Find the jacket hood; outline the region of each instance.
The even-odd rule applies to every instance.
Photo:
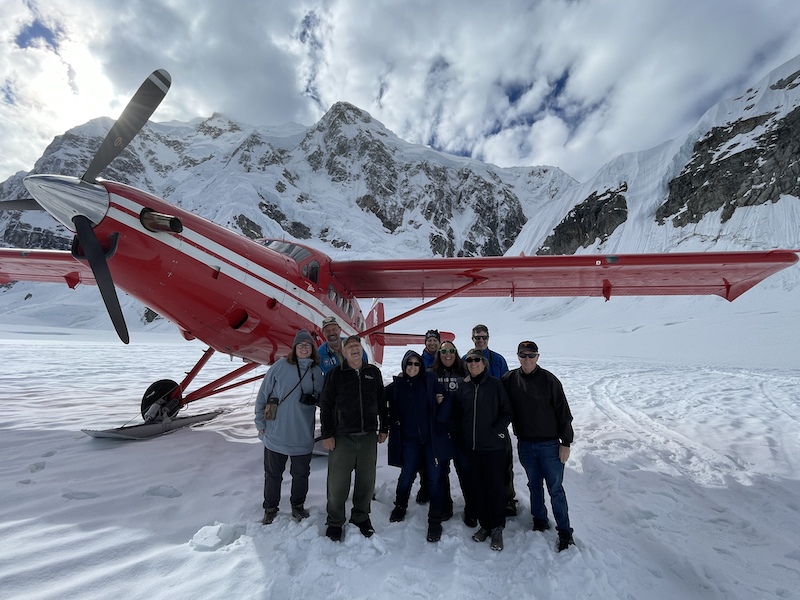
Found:
[[[415,357],[421,364],[417,377],[423,376],[425,369],[423,360],[420,354],[412,350],[410,350],[405,353],[401,362],[402,377],[407,377],[406,373],[406,369],[407,363],[410,358]]]

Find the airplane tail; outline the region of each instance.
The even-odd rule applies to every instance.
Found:
[[[425,334],[390,333],[381,331],[377,331],[368,335],[368,341],[373,353],[373,358],[376,363],[382,364],[384,351],[384,346],[404,346],[416,344],[424,345],[425,341]],[[368,330],[377,327],[385,321],[383,302],[376,302],[369,312],[366,318],[366,326]],[[441,341],[452,341],[456,338],[452,332],[440,332]]]

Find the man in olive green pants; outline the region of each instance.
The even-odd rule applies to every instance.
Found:
[[[351,482],[351,474],[355,472],[353,503],[350,522],[356,525],[365,537],[370,537],[374,532],[369,516],[376,475],[377,443],[384,443],[388,435],[388,416],[386,400],[381,372],[376,366],[363,362],[361,340],[354,335],[346,339],[343,345],[344,362],[327,373],[319,405],[323,448],[329,451],[327,485],[327,537],[334,541],[342,541],[345,518],[345,505]]]

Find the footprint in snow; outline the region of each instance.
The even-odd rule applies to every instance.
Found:
[[[44,470],[46,464],[43,460],[42,462],[38,462],[33,464],[29,466],[29,469],[31,473],[35,473]]]
[[[66,499],[75,500],[84,500],[98,498],[100,494],[92,492],[84,492],[68,491],[61,495]]]
[[[54,450],[55,451],[49,451],[43,454],[42,455],[43,458],[48,458],[53,456],[58,452]]]
[[[165,485],[155,486],[148,489],[144,494],[146,496],[150,496],[168,498],[176,498],[182,496],[182,492],[171,486]]]

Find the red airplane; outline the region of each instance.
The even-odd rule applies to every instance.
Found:
[[[181,383],[165,379],[154,383],[145,393],[140,410],[147,423],[169,421],[188,403],[255,380],[230,383],[261,364],[270,365],[289,351],[296,331],[306,329],[322,343],[320,325],[324,317],[335,314],[345,334],[362,336],[377,363],[382,362],[384,346],[424,343],[421,335],[387,333],[386,326],[453,296],[603,296],[676,295],[715,294],[731,301],[765,278],[799,261],[797,251],[615,255],[488,257],[336,261],[321,252],[298,243],[279,240],[254,241],[138,189],[96,177],[121,152],[152,115],[168,90],[172,80],[165,70],[157,70],[148,77],[109,132],[86,172],[80,178],[56,175],[31,175],[23,181],[33,199],[2,202],[0,208],[11,210],[44,209],[75,234],[71,251],[0,249],[0,283],[26,281],[97,285],[119,337],[128,344],[129,338],[116,293],[117,287],[176,325],[186,340],[199,339],[210,347]],[[189,384],[215,351],[242,358],[245,364],[220,379],[187,394]],[[412,310],[386,321],[381,302],[376,302],[365,318],[356,298],[432,298]]]

